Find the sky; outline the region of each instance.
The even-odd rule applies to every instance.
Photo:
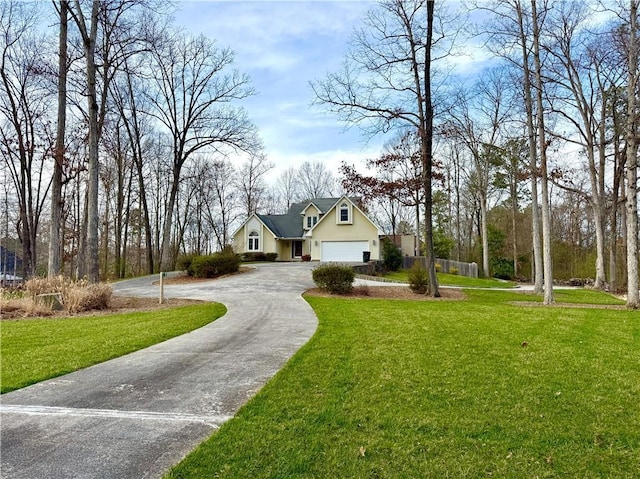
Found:
[[[341,162],[356,163],[379,155],[385,138],[368,139],[355,127],[347,130],[336,118],[319,107],[311,105],[313,93],[309,85],[310,81],[324,78],[327,73],[338,70],[348,46],[350,36],[365,12],[374,6],[375,2],[360,0],[319,1],[299,0],[272,1],[268,0],[208,0],[188,1],[180,0],[178,4],[179,10],[176,14],[176,23],[194,34],[203,34],[217,41],[220,47],[229,47],[236,53],[234,67],[249,75],[258,94],[242,102],[250,118],[257,126],[265,146],[265,153],[276,166],[267,177],[272,180],[289,166],[296,166],[305,161],[322,161],[337,175],[337,168]]]

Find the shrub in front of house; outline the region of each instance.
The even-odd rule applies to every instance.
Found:
[[[309,254],[305,254],[300,258],[305,262],[310,262],[311,260],[311,255]]]
[[[509,259],[501,257],[496,258],[492,258],[490,265],[490,269],[492,276],[499,279],[510,280],[514,279],[515,276],[514,271],[513,261]]]
[[[227,274],[233,273],[238,271],[241,263],[240,257],[229,248],[225,249],[212,255],[202,256],[195,256],[191,263],[192,276],[199,278],[212,278]]]
[[[242,254],[242,261],[247,262],[255,262],[266,261],[273,262],[277,260],[278,254],[274,252],[265,253],[263,252],[246,252]]]
[[[402,264],[402,253],[400,249],[391,241],[387,239],[383,241],[382,248],[382,261],[385,268],[389,271],[395,271],[399,270]]]
[[[321,289],[333,294],[347,294],[351,292],[353,288],[353,284],[355,277],[355,273],[351,267],[335,264],[322,264],[313,269],[312,276],[314,283]]]
[[[242,261],[246,262],[250,262],[265,261],[266,259],[266,254],[262,252],[246,252],[242,254]]]
[[[429,289],[429,275],[427,270],[417,261],[408,272],[408,280],[410,289],[415,293],[420,294],[426,294]]]
[[[191,270],[191,266],[193,259],[197,256],[194,254],[185,254],[180,256],[179,256],[176,262],[176,266],[177,270],[181,271],[185,271],[189,276],[193,276],[193,271]]]
[[[213,255],[199,255],[193,257],[189,270],[191,276],[200,278],[204,278],[213,277],[216,270],[215,261]]]

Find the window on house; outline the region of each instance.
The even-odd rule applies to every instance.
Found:
[[[259,235],[256,231],[252,231],[249,235],[248,246],[248,251],[259,251]]]
[[[349,208],[347,204],[343,202],[340,207],[340,222],[349,222]]]
[[[309,229],[317,224],[318,218],[317,216],[307,216],[307,228],[309,228]]]

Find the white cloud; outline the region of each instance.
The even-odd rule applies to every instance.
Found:
[[[342,149],[328,149],[311,153],[297,153],[275,152],[270,156],[270,160],[275,162],[276,166],[268,175],[267,180],[273,182],[285,170],[290,167],[297,167],[302,163],[306,161],[314,162],[319,161],[323,163],[336,177],[340,177],[339,170],[340,165],[344,162],[362,167],[365,160],[377,157],[380,153],[380,145],[376,144],[364,148]]]
[[[361,151],[362,145],[357,129],[342,134],[343,126],[335,118],[311,107],[312,95],[308,81],[322,77],[340,64],[352,31],[365,11],[375,5],[370,1],[275,1],[245,0],[219,1],[184,1],[179,3],[181,10],[176,16],[177,22],[196,35],[202,33],[217,40],[219,45],[231,47],[236,53],[235,67],[251,76],[254,87],[260,93],[243,103],[250,117],[258,126],[268,155],[280,168],[313,158],[337,158],[349,151]]]

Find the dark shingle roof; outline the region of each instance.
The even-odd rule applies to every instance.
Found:
[[[281,238],[301,238],[303,235],[303,224],[300,215],[293,215],[289,214],[281,215],[261,215],[257,215],[270,230],[277,236]]]
[[[305,208],[312,203],[325,215],[332,206],[341,198],[316,198],[292,204],[286,214],[282,215],[257,215],[264,224],[275,234],[281,238],[302,238],[304,234],[303,225],[303,221],[301,215]]]
[[[289,209],[288,214],[296,214],[300,215],[305,208],[312,203],[324,214],[341,198],[316,198],[314,199],[306,200],[302,202],[292,204]]]

